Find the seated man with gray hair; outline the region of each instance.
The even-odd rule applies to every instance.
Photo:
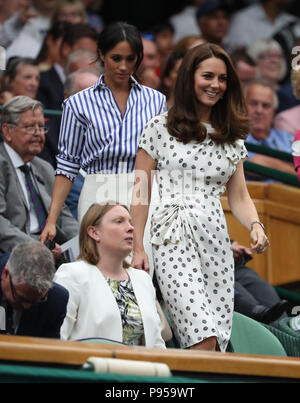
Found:
[[[23,96],[17,96],[4,104],[0,121],[3,141],[0,146],[0,253],[10,253],[14,246],[20,243],[39,240],[39,236],[45,225],[50,206],[54,177],[54,171],[51,165],[37,156],[44,147],[46,131],[42,105],[39,101]],[[61,250],[60,245],[78,235],[78,225],[67,206],[64,206],[57,225],[57,234],[52,252],[57,259],[61,258]]]
[[[37,337],[60,338],[60,329],[66,314],[66,309],[69,296],[68,291],[63,287],[53,281],[55,268],[53,256],[47,247],[39,242],[20,243],[14,248],[6,265],[0,273],[0,333]]]
[[[98,77],[104,72],[104,68],[101,65],[100,59],[98,58],[98,54],[85,49],[78,49],[78,50],[71,52],[68,57],[66,63],[64,70],[66,77],[76,71],[84,69],[94,70]]]
[[[278,104],[278,100],[274,88],[267,81],[260,79],[256,79],[249,84],[245,89],[245,99],[250,122],[250,132],[247,137],[246,142],[284,152],[292,153],[292,143],[293,137],[290,133],[273,128],[273,121],[276,108]],[[248,152],[248,161],[261,165],[295,175],[295,172],[293,164],[270,156],[252,152]],[[253,174],[245,176],[248,179],[256,180],[260,179]]]

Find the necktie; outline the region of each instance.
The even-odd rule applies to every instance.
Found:
[[[40,231],[41,233],[44,228],[46,223],[47,215],[45,210],[40,196],[35,187],[30,174],[30,170],[29,166],[25,165],[24,165],[19,168],[24,172],[25,176],[25,180],[28,192],[30,196],[32,203],[33,208],[36,214],[38,220]]]

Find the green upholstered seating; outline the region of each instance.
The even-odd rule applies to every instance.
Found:
[[[260,323],[250,318],[236,312],[234,311],[232,332],[229,345],[227,351],[237,353],[265,355],[288,356],[283,346],[276,336]]]

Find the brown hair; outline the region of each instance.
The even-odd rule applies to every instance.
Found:
[[[213,106],[211,114],[211,123],[216,132],[210,133],[210,137],[217,143],[232,143],[237,139],[244,139],[249,131],[249,122],[244,98],[239,79],[228,54],[220,46],[209,43],[205,43],[190,49],[186,54],[179,70],[176,84],[174,97],[175,97],[174,105],[170,110],[168,114],[167,126],[169,133],[185,144],[193,140],[200,142],[204,140],[206,136],[206,128],[200,121],[198,112],[199,108],[199,102],[196,96],[194,86],[194,78],[195,72],[202,61],[211,58],[217,58],[223,60],[227,68],[227,88],[222,98]]]
[[[96,265],[99,261],[100,257],[97,249],[95,240],[90,237],[87,231],[89,226],[96,226],[102,223],[101,221],[105,214],[117,205],[124,207],[128,211],[127,206],[121,204],[115,203],[109,203],[103,204],[93,203],[89,208],[83,217],[80,225],[79,236],[79,254],[78,259],[84,260],[90,264]],[[131,266],[125,261],[123,263],[123,267],[127,268]]]

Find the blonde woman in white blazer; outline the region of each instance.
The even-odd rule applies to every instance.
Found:
[[[68,289],[70,295],[65,319],[61,329],[61,339],[76,340],[95,337],[104,338],[133,345],[144,345],[148,347],[165,348],[165,344],[161,336],[161,322],[156,308],[155,293],[151,278],[146,272],[129,267],[125,260],[133,248],[133,228],[130,215],[126,207],[118,204],[94,204],[88,210],[82,220],[80,228],[79,239],[80,253],[78,261],[61,265],[55,275],[55,281]]]

